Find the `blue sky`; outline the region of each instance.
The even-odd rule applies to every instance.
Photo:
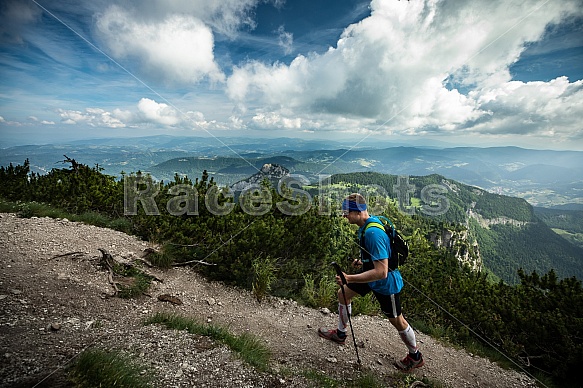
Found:
[[[290,137],[360,141],[382,140],[415,144],[473,145],[477,146],[516,145],[530,148],[583,150],[583,2],[579,0],[474,1],[400,0],[172,0],[90,0],[1,0],[0,5],[0,146],[60,142],[85,138],[145,136],[157,134],[205,136]]]

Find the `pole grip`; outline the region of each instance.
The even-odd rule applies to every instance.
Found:
[[[340,267],[336,262],[332,262],[331,264],[334,268],[337,274],[341,279],[343,285],[346,285],[347,283],[344,275]]]

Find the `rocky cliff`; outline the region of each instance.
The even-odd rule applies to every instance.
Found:
[[[429,238],[436,248],[444,248],[453,253],[458,260],[462,265],[467,264],[473,271],[481,271],[483,267],[482,259],[479,251],[479,247],[476,241],[471,242],[468,238],[468,234],[467,230],[456,231],[444,228],[439,232],[434,232],[429,235]]]
[[[290,173],[288,169],[280,165],[276,164],[264,164],[260,170],[257,173],[246,179],[235,183],[229,188],[234,192],[241,192],[248,189],[253,186],[261,184],[265,179],[269,180],[273,187],[277,187],[279,180],[284,177],[289,175]]]

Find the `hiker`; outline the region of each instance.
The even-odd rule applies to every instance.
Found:
[[[378,227],[370,227],[365,230],[365,225],[370,222],[380,222],[377,218],[369,215],[364,197],[359,194],[351,194],[342,202],[342,214],[350,224],[355,224],[359,226],[358,234],[360,243],[362,231],[365,232],[364,246],[361,246],[361,259],[353,260],[353,266],[357,268],[361,266],[364,270],[356,274],[343,274],[347,284],[343,286],[341,276],[336,276],[336,281],[344,290],[344,296],[341,289],[338,290],[338,325],[337,329],[318,328],[318,334],[322,337],[340,344],[345,343],[352,298],[358,295],[363,296],[372,291],[379,302],[382,311],[388,318],[391,324],[398,330],[400,337],[408,349],[409,353],[405,358],[395,363],[396,367],[403,371],[409,371],[424,365],[423,357],[417,345],[414,331],[403,316],[401,311],[400,294],[403,284],[402,278],[398,269],[389,270],[390,245],[387,234]]]

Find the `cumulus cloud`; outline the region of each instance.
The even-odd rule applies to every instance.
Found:
[[[517,113],[534,112],[528,102],[530,93],[536,93],[548,86],[557,91],[560,84],[568,89],[578,89],[565,79],[551,83],[525,84],[511,92],[513,86],[509,67],[518,60],[528,43],[541,39],[547,26],[558,22],[567,15],[581,14],[576,1],[550,2],[539,0],[510,4],[504,1],[449,2],[434,0],[407,2],[372,0],[370,16],[346,28],[334,47],[321,54],[298,55],[289,65],[280,63],[268,64],[257,61],[251,61],[235,67],[227,82],[227,95],[238,104],[261,108],[253,119],[253,123],[283,123],[282,117],[292,118],[308,112],[312,115],[332,115],[349,119],[344,128],[359,131],[372,120],[381,130],[411,133],[464,131],[473,124],[473,131],[486,131],[487,125],[511,117],[503,111]],[[543,121],[559,115],[551,112],[558,108],[551,101],[558,99],[566,104],[573,103],[580,97],[578,92],[571,96],[543,93],[532,104],[546,107],[535,116],[530,117],[536,122],[530,130],[547,131]],[[495,95],[493,100],[486,101],[482,96]],[[510,120],[506,125],[518,125]]]
[[[84,124],[95,127],[123,128],[127,125],[121,121],[109,112],[99,108],[87,108],[83,111],[58,109],[57,112],[60,117],[63,124],[73,125]]]
[[[84,110],[72,110],[58,109],[57,112],[61,119],[61,123],[72,125],[87,125],[91,127],[125,128],[138,127],[141,125],[146,125],[156,127],[162,129],[212,129],[220,127],[217,123],[207,121],[201,112],[193,111],[187,111],[183,112],[165,103],[160,103],[148,98],[141,98],[133,110],[125,110],[117,108],[110,112],[101,108],[87,108]],[[41,124],[53,124],[55,123],[42,121]]]
[[[269,2],[264,0],[223,0],[219,1],[199,0],[175,0],[171,1],[163,0],[126,0],[120,3],[127,7],[137,20],[142,20],[159,21],[164,20],[173,15],[189,15],[202,21],[214,31],[230,38],[234,38],[239,30],[243,28],[255,28],[255,22],[252,16],[252,11],[260,1]],[[274,6],[282,6],[285,1],[279,0],[273,0]]]
[[[566,77],[560,77],[548,82],[526,82],[512,81],[503,84],[496,88],[474,92],[482,109],[489,112],[481,122],[475,124],[472,129],[481,133],[498,134],[533,134],[544,137],[553,137],[557,136],[564,139],[579,139],[583,137],[583,130],[580,119],[583,115],[583,80],[570,83]]]
[[[158,103],[153,100],[146,98],[142,98],[138,104],[138,108],[143,117],[148,121],[168,126],[174,126],[180,123],[182,120],[179,113],[173,108],[164,103]]]
[[[286,0],[223,0],[219,1],[199,0],[127,0],[117,2],[95,15],[97,33],[115,59],[122,60],[126,58],[136,59],[143,64],[142,70],[163,80],[178,83],[195,83],[207,78],[214,82],[224,82],[225,76],[214,56],[214,46],[215,36],[220,35],[220,39],[235,40],[242,29],[253,30],[256,26],[254,10],[260,3],[270,3],[276,8],[282,8]],[[286,55],[290,53],[294,35],[280,28],[277,33],[279,43]]]
[[[139,60],[143,65],[143,70],[154,76],[164,80],[176,83],[195,83],[206,77],[213,81],[223,82],[224,76],[214,58],[214,39],[211,29],[199,19],[191,15],[185,14],[171,14],[160,20],[146,20],[138,18],[126,9],[114,5],[107,8],[105,12],[98,16],[96,25],[100,35],[111,51],[113,57],[120,59],[128,57]]]

